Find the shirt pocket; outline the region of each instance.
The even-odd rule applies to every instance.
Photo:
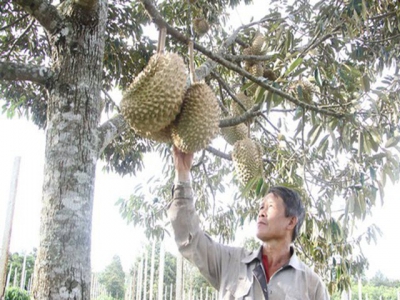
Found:
[[[229,293],[233,298],[234,299],[245,299],[245,296],[249,295],[252,284],[253,283],[246,278],[240,278],[236,284],[232,284],[227,287],[227,289]]]
[[[288,295],[286,295],[284,300],[304,300],[306,299],[301,299],[294,296]]]

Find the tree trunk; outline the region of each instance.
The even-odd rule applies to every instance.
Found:
[[[13,281],[13,286],[16,287],[18,286],[18,278],[17,280],[18,272],[18,268],[16,267],[15,269]]]
[[[142,291],[143,273],[143,263],[144,261],[143,256],[140,261],[140,264],[138,268],[138,279],[137,294],[136,298],[137,300],[141,300],[142,298]]]
[[[49,90],[44,175],[39,248],[35,266],[32,299],[90,299],[91,261],[91,227],[96,163],[99,156],[98,137],[97,128],[99,124],[101,107],[100,95],[102,74],[102,63],[104,52],[105,26],[107,17],[107,1],[99,0],[96,10],[89,12],[75,4],[67,6],[70,10],[63,12],[65,18],[64,29],[56,35],[49,37],[52,48],[52,69],[58,75]]]
[[[138,274],[134,271],[133,270],[132,280],[131,291],[131,295],[129,299],[129,300],[133,300],[137,299],[136,296],[136,282],[137,278],[136,274]]]
[[[183,300],[183,276],[183,258],[181,254],[179,252],[177,255],[176,269],[177,267],[176,278],[176,300]]]
[[[10,283],[10,280],[12,272],[12,264],[11,262],[10,267],[7,277],[6,284],[5,288],[8,288]],[[3,294],[2,296],[4,296]]]
[[[147,298],[148,286],[147,288],[148,271],[148,252],[146,249],[145,254],[145,259],[144,272],[143,295],[143,299],[146,300]]]
[[[154,280],[155,257],[155,255],[156,241],[154,240],[152,245],[151,262],[150,279],[150,285],[149,290],[150,294],[149,296],[149,300],[153,300]]]
[[[164,241],[161,241],[160,244],[160,251],[159,264],[158,283],[158,300],[163,300],[164,275],[165,265],[165,254]],[[167,292],[165,292],[165,295],[167,295]],[[167,286],[164,287],[167,288]]]
[[[8,202],[5,222],[0,254],[0,300],[4,297],[5,293],[7,268],[10,243],[15,206],[18,183],[19,170],[21,158],[16,156],[14,163],[10,188],[10,193]]]
[[[26,273],[26,262],[27,256],[25,253],[23,263],[21,276],[20,289],[25,289]]]

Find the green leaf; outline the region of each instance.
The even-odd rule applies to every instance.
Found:
[[[308,136],[309,136],[309,145],[311,146],[315,143],[319,136],[322,130],[323,126],[320,124],[315,126],[314,126],[312,130],[310,132]]]
[[[316,82],[318,86],[322,87],[322,80],[320,72],[318,68],[314,70],[314,77]]]
[[[290,74],[293,70],[303,62],[303,58],[302,57],[298,57],[297,59],[292,62],[292,63],[286,71],[284,75],[285,77]]]
[[[368,75],[365,74],[362,78],[362,83],[361,81],[363,89],[365,92],[369,92],[370,90],[370,80],[368,76]]]
[[[400,140],[400,136],[392,136],[394,137],[389,138],[385,144],[385,148],[389,148],[394,146],[398,144]]]

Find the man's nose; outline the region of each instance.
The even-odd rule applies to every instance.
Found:
[[[260,209],[258,216],[259,217],[265,217],[266,215],[266,210],[264,209]]]

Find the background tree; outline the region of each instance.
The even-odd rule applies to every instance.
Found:
[[[273,1],[265,8],[265,18],[233,28],[223,27],[229,17],[227,11],[241,2],[251,5],[251,1],[221,0],[212,2],[199,0],[192,6],[186,1],[153,2],[149,0],[134,1],[74,0],[55,2],[44,0],[5,0],[0,9],[0,89],[4,99],[3,112],[10,116],[25,115],[41,128],[46,128],[46,150],[41,219],[41,235],[35,269],[33,295],[35,299],[71,298],[88,299],[90,290],[90,238],[96,163],[99,158],[107,161],[107,169],[123,174],[135,174],[143,167],[142,158],[144,151],[158,151],[165,162],[162,176],[153,180],[150,200],[140,196],[120,203],[123,215],[155,227],[159,231],[165,231],[165,207],[156,203],[168,199],[173,172],[169,145],[161,145],[142,139],[128,128],[119,112],[118,104],[107,93],[115,87],[125,90],[147,63],[155,48],[155,42],[143,35],[143,27],[151,22],[168,29],[167,50],[179,53],[187,61],[187,45],[191,35],[190,25],[193,18],[203,18],[210,23],[210,31],[202,37],[195,35],[197,78],[206,80],[217,94],[224,114],[219,127],[228,127],[255,118],[250,128],[251,136],[260,142],[265,153],[263,157],[265,182],[255,182],[242,192],[238,189],[233,201],[221,200],[220,193],[239,184],[237,178],[231,176],[233,169],[229,145],[210,147],[197,156],[193,171],[194,185],[198,198],[197,208],[206,230],[222,241],[232,241],[236,229],[255,217],[256,213],[254,202],[272,185],[284,184],[298,188],[305,200],[307,211],[305,229],[300,238],[298,252],[323,275],[331,291],[348,287],[350,283],[350,272],[360,273],[366,264],[365,258],[353,250],[363,239],[374,239],[378,231],[372,226],[361,236],[350,239],[354,223],[370,213],[377,200],[383,201],[386,180],[397,182],[399,174],[399,82],[397,60],[399,48],[399,7],[398,2],[365,0],[302,2]],[[236,118],[227,114],[231,102],[239,102],[235,95],[241,91],[253,93],[256,105]],[[265,55],[257,56],[244,55],[258,30],[265,36]],[[268,71],[262,76],[255,76],[246,69],[245,61],[261,62]],[[139,199],[152,212],[156,206],[162,210],[147,220],[142,218],[148,213],[135,206]],[[102,124],[101,112],[108,112],[112,117]],[[306,94],[305,79],[311,84],[312,97]],[[338,200],[344,200],[343,210],[336,211]]]
[[[20,253],[16,252],[11,254],[10,253],[7,268],[7,274],[10,274],[10,280],[9,278],[10,285],[14,282],[15,270],[16,267],[18,271],[17,275],[18,279],[17,277],[19,284],[22,277],[23,263],[25,255],[25,254]],[[25,279],[23,286],[26,290],[28,287],[28,283],[31,278],[32,274],[33,276],[35,257],[36,259],[36,249],[34,248],[32,252],[26,255],[26,263],[25,270],[26,274]],[[10,269],[11,267],[11,271],[10,273]]]
[[[105,287],[107,291],[110,296],[116,299],[124,299],[125,283],[125,274],[121,262],[120,257],[116,255],[113,258],[111,263],[106,267],[104,271],[100,274],[99,281]]]
[[[397,300],[400,292],[400,280],[391,280],[386,277],[382,272],[378,271],[373,277],[368,280],[362,280],[362,298],[364,299],[377,300],[385,299],[389,300]],[[353,280],[351,285],[351,289],[352,295],[358,295],[358,280]],[[339,300],[342,298],[338,292],[332,295],[332,300]]]

